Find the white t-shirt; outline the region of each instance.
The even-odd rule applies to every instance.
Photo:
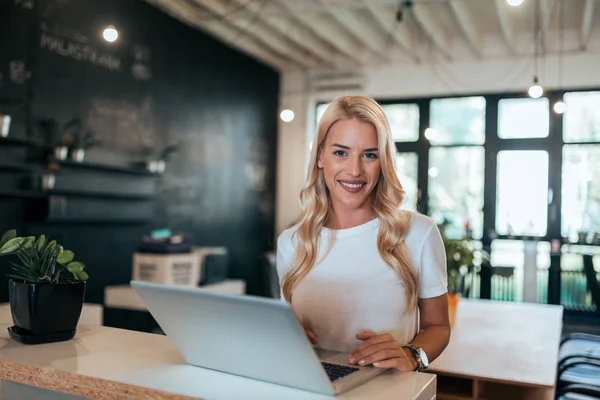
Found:
[[[335,231],[335,243],[326,258],[319,263],[300,281],[293,293],[292,306],[296,315],[305,327],[315,332],[319,339],[317,347],[349,353],[361,342],[355,338],[356,333],[365,330],[371,330],[378,334],[389,333],[402,344],[411,342],[418,332],[418,311],[407,312],[407,301],[403,283],[389,265],[384,262],[377,249],[377,237],[380,219],[376,219],[352,228]],[[432,218],[411,212],[410,227],[405,240],[413,265],[417,272],[419,281],[418,298],[432,298],[447,292],[446,255],[439,231]],[[277,269],[280,283],[295,254],[295,243],[292,239],[292,227],[279,235],[277,247]],[[324,228],[319,242],[317,262],[321,259],[328,246],[331,230]]]

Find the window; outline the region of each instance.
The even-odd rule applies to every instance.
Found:
[[[600,234],[600,180],[598,176],[600,169],[600,145],[564,145],[563,150],[562,191],[562,223],[561,232],[563,237],[567,237],[574,242],[579,241],[578,236],[579,231],[590,236],[585,239],[589,241],[594,233]]]
[[[500,234],[510,235],[541,236],[545,235],[547,230],[548,178],[548,153],[544,151],[499,151],[497,159],[497,185],[496,208],[496,231]]]
[[[587,142],[600,141],[600,92],[574,92],[564,94],[564,100],[567,106],[567,110],[564,115],[563,126],[563,137],[565,142]]]
[[[527,98],[517,99],[504,99],[499,101],[498,118],[498,137],[505,139],[538,138],[548,137],[549,129],[549,102],[547,98],[539,98],[537,99]]]
[[[391,105],[383,105],[382,107],[387,117],[390,126],[392,138],[395,142],[417,141],[419,136],[419,108],[417,104],[393,104]]]
[[[407,210],[416,211],[418,188],[417,180],[418,178],[418,155],[415,153],[397,153],[396,158],[396,165],[398,177],[403,187],[406,194],[406,198],[402,208]]]
[[[431,101],[430,112],[431,110],[429,130],[426,131],[427,137],[431,144],[437,145],[442,144],[483,144],[485,140],[485,109],[486,105],[484,97],[470,97],[464,98],[436,99]]]
[[[465,228],[467,224],[473,233],[472,237],[478,239],[482,237],[483,227],[483,212],[484,162],[484,148],[479,146],[472,147],[435,147],[430,149],[429,162],[429,207],[430,215],[440,224],[446,222],[445,235],[451,238],[460,238],[465,236],[466,232]]]
[[[317,126],[319,122],[325,111],[329,105],[329,103],[324,103],[317,105],[316,112],[316,119],[315,126]]]

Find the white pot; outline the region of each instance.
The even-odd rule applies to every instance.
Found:
[[[74,149],[71,156],[73,161],[81,163],[84,159],[85,151],[84,149]]]
[[[68,148],[65,146],[60,146],[55,148],[55,152],[54,157],[58,160],[62,161],[66,160],[68,153]]]
[[[9,136],[8,135],[10,127],[11,117],[10,115],[0,115],[0,136],[3,137]]]
[[[42,189],[45,190],[50,190],[54,188],[55,182],[55,175],[47,173],[46,172],[43,176],[42,181]]]

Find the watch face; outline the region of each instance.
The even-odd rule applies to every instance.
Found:
[[[420,350],[420,354],[421,360],[424,366],[427,367],[428,365],[428,359],[425,352],[421,349],[418,350]]]

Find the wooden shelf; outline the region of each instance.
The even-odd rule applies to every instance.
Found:
[[[156,195],[152,194],[127,194],[117,193],[95,192],[80,191],[68,190],[47,190],[42,192],[44,196],[67,196],[88,197],[109,199],[122,200],[154,200]]]
[[[0,170],[3,170],[15,172],[19,172],[32,173],[41,172],[41,170],[37,168],[28,165],[22,164],[0,164]]]
[[[11,198],[9,197],[19,198],[40,199],[52,196],[67,196],[88,197],[109,199],[122,200],[140,200],[151,201],[155,199],[155,195],[118,194],[120,193],[99,193],[79,191],[47,191],[25,190],[0,190],[0,198]]]
[[[44,221],[44,223],[67,224],[126,224],[144,224],[151,223],[151,219],[101,219],[83,218],[79,219],[75,218],[49,218]]]
[[[46,197],[42,193],[32,190],[0,190],[0,198],[14,198],[21,199],[26,198],[24,199],[31,198],[41,198]]]
[[[82,162],[77,162],[65,160],[50,159],[49,162],[54,163],[70,168],[76,168],[111,172],[147,176],[160,176],[160,174],[153,173],[144,169],[140,168],[127,167],[123,166],[116,166],[96,163]]]
[[[44,146],[40,143],[29,139],[18,138],[7,136],[9,137],[0,137],[0,145],[14,146],[31,147],[42,147]]]

